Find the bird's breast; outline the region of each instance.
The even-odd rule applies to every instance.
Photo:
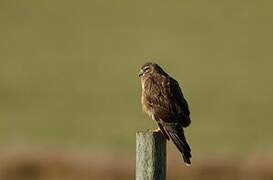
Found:
[[[152,107],[151,107],[149,102],[147,98],[148,94],[149,93],[145,91],[148,91],[145,85],[145,80],[142,80],[141,85],[142,83],[142,94],[141,99],[142,107],[143,111],[151,117],[153,118]]]

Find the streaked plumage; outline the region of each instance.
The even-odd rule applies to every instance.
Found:
[[[190,117],[190,113],[189,109],[188,104],[184,97],[177,81],[171,77],[158,65],[154,63],[146,63],[141,67],[139,76],[141,77],[142,93],[141,100],[143,111],[149,115],[152,119],[156,121],[161,131],[168,140],[172,140],[178,149],[182,154],[184,161],[187,165],[191,164],[190,157],[191,159],[191,151],[190,147],[187,142],[185,137],[183,128],[188,127],[191,122]]]

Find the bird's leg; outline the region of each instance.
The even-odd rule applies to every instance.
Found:
[[[156,128],[158,129],[150,130],[148,131],[150,132],[159,132],[160,130],[160,128]]]

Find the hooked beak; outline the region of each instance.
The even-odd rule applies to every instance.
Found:
[[[144,73],[142,69],[139,71],[138,77],[139,76],[140,78],[143,74]]]

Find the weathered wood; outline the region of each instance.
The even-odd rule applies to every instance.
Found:
[[[148,131],[144,132],[137,132],[136,135],[136,180],[166,180],[166,141],[164,137],[161,133],[162,132],[153,132]]]

